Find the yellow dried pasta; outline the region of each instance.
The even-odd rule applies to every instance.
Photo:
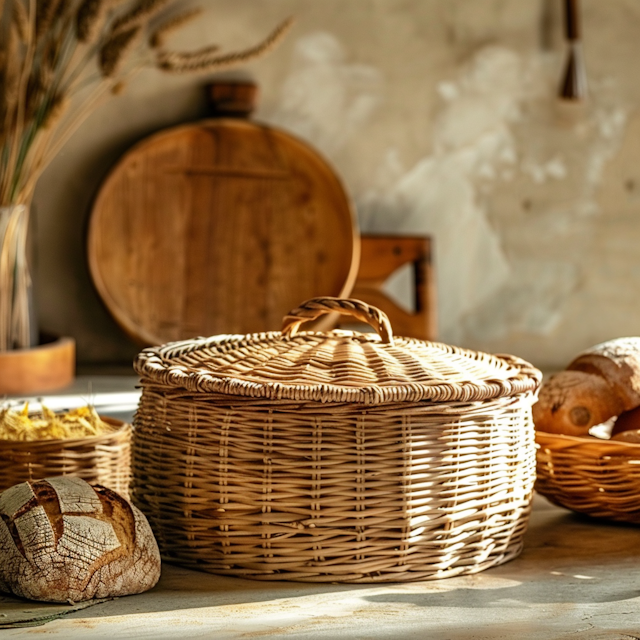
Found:
[[[26,403],[23,409],[19,411],[8,408],[0,409],[0,439],[19,441],[29,441],[45,439],[70,439],[88,437],[102,434],[114,430],[111,426],[100,419],[94,407],[86,406],[58,414],[43,405],[39,414],[29,415],[29,403]]]

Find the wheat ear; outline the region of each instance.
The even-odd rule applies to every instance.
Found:
[[[12,7],[13,12],[12,15],[12,20],[16,27],[17,33],[21,41],[25,44],[30,36],[30,23],[27,9],[21,0],[14,0]]]
[[[25,107],[25,116],[27,120],[35,119],[40,107],[52,84],[53,74],[48,70],[40,66],[36,69],[33,69],[26,88]]]
[[[184,52],[160,50],[156,56],[156,66],[165,71],[179,73],[217,70],[246,63],[259,58],[278,45],[293,23],[293,18],[288,18],[275,29],[264,41],[253,47],[239,52],[234,52],[223,55],[215,55],[209,47],[191,52]]]
[[[50,101],[45,114],[41,122],[41,127],[44,129],[52,129],[59,121],[69,105],[69,99],[67,95],[59,93],[56,93]]]
[[[113,34],[101,48],[99,52],[99,64],[103,77],[110,78],[117,74],[125,57],[134,45],[141,31],[141,27],[138,24],[130,29]]]
[[[167,5],[170,0],[142,0],[129,11],[115,19],[111,28],[111,33],[114,35],[121,31],[128,30],[134,26],[139,26],[142,22],[146,21],[155,15]]]
[[[175,31],[202,14],[202,8],[197,7],[178,14],[162,23],[154,30],[149,39],[149,46],[152,48],[158,48],[163,46],[168,36]]]
[[[19,51],[20,45],[20,37],[16,25],[12,24],[9,31],[9,35],[6,53],[6,60],[4,72],[3,94],[6,112],[8,116],[18,100],[18,96],[21,74],[21,59]]]
[[[8,39],[6,46],[3,80],[3,97],[2,111],[4,115],[4,131],[14,131],[16,127],[16,108],[18,103],[22,66],[22,60],[19,52],[20,40],[15,23],[10,23]],[[1,202],[7,202],[7,198],[13,178],[13,166],[11,162],[13,155],[16,135],[8,137],[2,154],[7,154],[7,159],[3,161],[0,176],[0,198]]]
[[[32,74],[34,58],[36,47],[36,38],[31,35],[35,33],[36,5],[36,0],[29,0],[29,7],[27,14],[27,29],[28,37],[24,43],[24,50],[21,61],[18,84],[18,98],[15,111],[15,131],[9,153],[7,165],[12,167],[12,175],[8,195],[11,202],[16,202],[15,198],[19,190],[23,175],[21,170],[28,154],[29,147],[25,124],[26,108],[26,96],[29,80]]]
[[[52,23],[61,3],[61,0],[37,0],[36,5],[36,37],[40,39],[48,34]]]
[[[107,4],[106,0],[83,0],[78,8],[75,18],[76,36],[79,42],[86,43],[94,40],[96,35],[100,28]]]

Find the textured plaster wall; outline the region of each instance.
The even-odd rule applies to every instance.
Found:
[[[591,95],[584,107],[559,103],[555,96],[564,60],[559,0],[209,0],[205,17],[175,40],[176,45],[215,40],[226,47],[241,47],[257,40],[284,16],[295,14],[298,22],[283,46],[267,58],[224,76],[256,79],[263,91],[257,119],[283,127],[305,138],[324,153],[342,175],[357,206],[361,228],[366,231],[431,234],[435,240],[441,340],[473,348],[518,354],[547,369],[563,366],[578,350],[611,337],[640,334],[640,85],[636,62],[640,57],[640,3],[634,0],[583,0],[585,51]],[[84,255],[84,230],[95,193],[113,162],[135,142],[156,130],[205,115],[201,85],[213,77],[170,77],[153,70],[142,72],[124,95],[106,104],[85,123],[42,178],[36,196],[36,287],[41,327],[77,338],[81,362],[129,362],[138,350],[115,325],[92,290]]]

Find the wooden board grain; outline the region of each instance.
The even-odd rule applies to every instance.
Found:
[[[318,153],[296,138],[272,128],[236,119],[213,119],[164,131],[143,141],[124,156],[105,181],[94,204],[88,231],[88,257],[91,274],[98,292],[120,326],[140,344],[159,344],[169,341],[223,333],[247,333],[279,329],[284,314],[308,298],[322,295],[347,296],[353,286],[359,262],[359,239],[352,204],[337,174]]]

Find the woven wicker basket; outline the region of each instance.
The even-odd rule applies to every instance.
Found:
[[[627,522],[640,523],[640,445],[612,440],[601,440],[594,437],[580,437],[536,432],[537,454],[537,479],[535,487],[538,492],[557,505],[594,517]]]
[[[91,483],[101,484],[127,497],[130,479],[131,425],[118,420],[102,417],[103,421],[114,427],[114,431],[97,436],[74,439],[46,439],[31,441],[0,440],[0,491],[25,481],[64,475],[71,475],[79,477]]]
[[[309,301],[286,317],[282,332],[196,339],[143,350],[135,364],[144,391],[134,421],[132,497],[149,519],[166,560],[206,571],[265,580],[352,582],[401,581],[444,577],[479,571],[517,556],[527,524],[534,479],[535,455],[530,409],[541,374],[526,362],[510,356],[493,356],[435,343],[393,337],[385,314],[359,301],[324,298]],[[296,333],[301,322],[337,310],[370,323],[380,334],[341,331]]]

